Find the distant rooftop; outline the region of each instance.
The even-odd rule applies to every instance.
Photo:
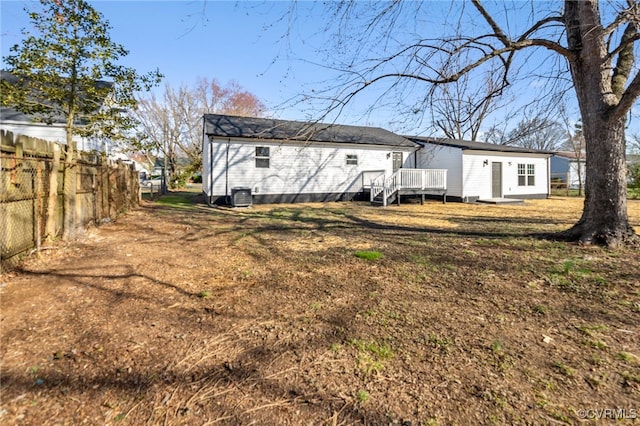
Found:
[[[573,160],[577,160],[578,156],[575,152],[571,151],[560,151],[555,153],[557,157],[558,156]],[[580,160],[585,160],[586,158],[586,153],[582,152],[580,156]]]
[[[66,124],[66,118],[62,113],[58,112],[52,107],[50,112],[46,113],[32,114],[26,114],[14,108],[8,107],[0,107],[0,122],[36,123],[64,125]],[[11,84],[16,84],[20,81],[18,77],[8,71],[0,70],[0,80],[3,80]],[[113,83],[105,81],[99,80],[95,82],[97,88],[109,88],[113,87]],[[79,114],[75,121],[76,124],[81,125],[86,123]]]

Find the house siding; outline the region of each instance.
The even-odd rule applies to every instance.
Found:
[[[418,153],[417,168],[428,169],[447,169],[447,196],[458,199],[462,199],[463,195],[463,188],[462,179],[463,175],[462,166],[462,150],[459,148],[429,144],[426,144]]]
[[[506,198],[543,198],[548,196],[548,154],[529,154],[463,149],[458,147],[422,142],[423,147],[418,153],[418,168],[438,168],[447,169],[447,197],[454,200],[471,202],[480,199],[492,198],[492,162],[502,162],[502,196]],[[517,163],[535,164],[535,186],[518,186]]]
[[[66,143],[66,129],[60,125],[48,125],[40,123],[29,123],[29,124],[6,121],[0,124],[0,129],[11,132],[15,135],[22,135],[40,139],[65,145]],[[102,142],[97,139],[91,139],[75,135],[74,134],[73,139],[78,149],[82,151],[90,151],[94,150],[102,152],[104,149]]]
[[[551,176],[554,178],[561,178],[563,183],[568,183],[570,188],[575,189],[579,187],[580,180],[578,177],[578,161],[561,156],[555,156],[551,158]],[[585,170],[586,162],[581,160],[579,164],[581,173],[581,179],[584,187],[584,182],[586,174]]]
[[[203,191],[215,202],[225,198],[234,187],[248,187],[252,191],[254,202],[327,201],[341,199],[351,199],[362,193],[371,176],[362,172],[377,170],[390,174],[392,169],[392,152],[403,152],[403,167],[415,167],[413,153],[415,149],[384,146],[373,146],[348,144],[312,143],[304,144],[284,142],[215,139],[210,144],[206,138],[205,153],[203,157]],[[255,155],[255,147],[269,147],[269,168],[256,168]],[[357,155],[358,165],[346,165],[346,155]]]
[[[463,198],[472,199],[485,199],[492,198],[492,163],[497,162],[502,164],[502,197],[507,198],[539,198],[548,196],[548,163],[547,156],[542,154],[535,154],[525,155],[505,152],[498,154],[491,152],[465,150],[463,156],[463,163],[464,187]],[[534,185],[518,186],[518,164],[534,164],[535,176]]]

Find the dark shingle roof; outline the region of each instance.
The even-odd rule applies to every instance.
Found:
[[[204,114],[204,131],[207,135],[226,138],[241,138],[265,140],[281,140],[303,142],[349,143],[356,144],[381,145],[401,147],[418,148],[417,144],[403,137],[381,128],[304,122],[213,114]]]
[[[428,137],[406,136],[406,138],[418,143],[427,143],[458,148],[465,150],[478,150],[500,152],[505,152],[537,154],[554,154],[554,152],[531,149],[521,147],[495,144],[480,142]]]
[[[66,117],[61,113],[52,107],[49,113],[44,112],[42,113],[26,114],[12,107],[0,107],[0,122],[11,121],[25,123],[65,124],[66,124]],[[11,84],[16,84],[20,79],[13,74],[4,70],[0,70],[0,79]],[[110,89],[115,85],[111,82],[98,80],[95,83],[97,89]],[[74,122],[80,126],[87,123],[79,114]],[[105,99],[100,99],[101,104]],[[96,110],[100,108],[97,106]]]
[[[0,107],[0,122],[5,122],[10,121],[17,122],[30,123],[33,121],[32,117],[25,114],[12,108]]]

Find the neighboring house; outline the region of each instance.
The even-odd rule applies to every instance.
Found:
[[[13,108],[5,107],[0,107],[0,129],[12,132],[14,136],[20,135],[24,135],[62,144],[66,144],[66,131],[65,127],[66,123],[64,117],[60,116],[53,118],[44,118],[25,114]],[[74,135],[73,138],[77,145],[77,149],[83,151],[90,151],[94,150],[102,152],[108,152],[108,141],[101,140],[97,138],[88,138]],[[11,83],[16,81],[15,77],[10,73],[6,71],[0,71],[0,79],[5,80]],[[99,84],[110,84],[106,82],[99,82]]]
[[[584,188],[586,172],[585,173],[586,158],[583,152],[579,157],[575,152],[567,151],[561,151],[563,152],[558,152],[551,158],[550,169],[552,182],[560,182],[563,187],[567,187],[571,189],[578,189],[580,186]]]
[[[12,132],[14,136],[20,135],[24,135],[62,144],[66,144],[66,132],[64,123],[54,122],[49,124],[42,122],[34,121],[34,118],[11,108],[0,107],[0,129]],[[87,138],[76,135],[73,138],[77,145],[77,149],[83,151],[90,151],[94,150],[102,152],[106,151],[106,144],[94,138]]]
[[[628,179],[627,180],[628,185],[635,186],[636,188],[640,187],[640,154],[628,154],[626,155]]]
[[[250,193],[254,203],[271,203],[368,199],[372,179],[392,176],[393,172],[401,168],[415,168],[417,152],[420,146],[398,135],[380,128],[302,122],[210,114],[204,115],[203,165],[202,187],[210,203],[234,203],[231,198],[235,188],[242,188]]]
[[[422,146],[417,155],[417,168],[438,168],[447,169],[447,197],[457,201],[471,202],[498,199],[512,199],[548,198],[550,188],[549,171],[549,159],[551,152],[534,150],[511,146],[499,145],[478,142],[421,137],[407,137]]]

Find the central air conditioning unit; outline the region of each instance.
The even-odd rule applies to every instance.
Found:
[[[245,187],[236,187],[231,189],[231,207],[248,207],[252,205],[252,193],[251,188]]]

